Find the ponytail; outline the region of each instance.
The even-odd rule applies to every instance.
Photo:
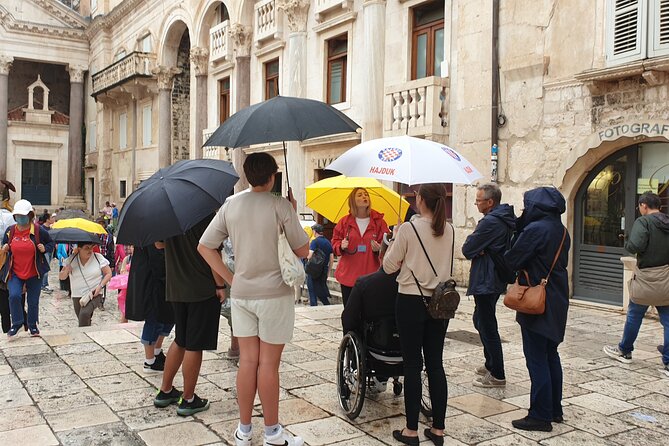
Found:
[[[435,237],[441,237],[444,233],[446,221],[446,188],[444,183],[433,183],[431,184],[425,184],[421,185],[418,193],[433,214],[431,225],[431,228]]]

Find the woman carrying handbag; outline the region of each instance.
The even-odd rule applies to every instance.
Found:
[[[524,271],[519,276],[519,285],[535,287],[545,280],[545,310],[538,314],[529,314],[518,311],[515,319],[521,327],[524,354],[531,382],[530,408],[526,417],[512,422],[514,428],[531,431],[552,431],[552,422],[560,423],[564,420],[561,403],[563,382],[558,346],[564,339],[569,301],[569,294],[567,266],[570,243],[570,237],[559,216],[566,211],[565,199],[557,189],[552,187],[540,187],[524,193],[524,210],[516,225],[517,233],[514,243],[504,256],[505,261],[514,271]]]
[[[399,442],[409,445],[419,445],[418,421],[422,391],[421,374],[424,360],[429,382],[429,390],[433,413],[432,427],[424,430],[424,435],[438,446],[443,445],[447,399],[447,383],[443,363],[444,339],[448,324],[448,319],[434,319],[429,315],[426,301],[438,284],[451,278],[453,247],[453,229],[446,221],[446,189],[444,184],[422,184],[416,196],[416,204],[420,214],[413,217],[411,221],[395,228],[395,236],[383,260],[383,269],[388,275],[400,270],[397,280],[399,285],[396,303],[396,319],[403,359],[405,394],[406,429],[393,431],[393,437]]]

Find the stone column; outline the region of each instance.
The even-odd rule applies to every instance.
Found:
[[[310,0],[285,0],[277,2],[277,6],[284,11],[289,24],[288,49],[288,75],[287,90],[287,95],[295,97],[305,97],[307,80],[307,59],[306,55],[307,47],[307,18],[310,5]],[[289,142],[288,147],[288,156],[286,168],[290,182],[290,186],[297,203],[299,213],[305,210],[306,158],[305,153],[299,142]]]
[[[385,30],[385,14],[386,0],[364,0],[363,7],[363,52],[368,68],[367,73],[364,77],[365,96],[363,100],[363,120],[361,124],[363,129],[362,137],[363,141],[379,138],[383,136],[384,65],[385,43],[385,33],[378,30]]]
[[[159,157],[159,168],[167,167],[172,163],[171,154],[172,141],[171,126],[172,115],[171,108],[171,93],[173,86],[173,81],[176,74],[180,73],[180,69],[173,67],[160,66],[153,69],[153,74],[157,77],[159,93],[159,126],[158,145]]]
[[[131,138],[132,149],[131,160],[131,178],[130,187],[128,187],[126,182],[126,198],[133,190],[134,192],[136,177],[136,157],[138,145],[138,137],[137,137],[139,128],[138,123],[138,106],[136,96],[135,98],[134,94],[131,103],[131,118],[132,126],[133,130]],[[141,120],[143,124],[143,115]]]
[[[69,66],[68,71],[69,71],[71,84],[70,90],[68,152],[68,166],[67,193],[64,202],[65,206],[69,208],[86,209],[86,205],[83,195],[82,179],[83,155],[82,133],[83,123],[84,95],[84,77],[86,68],[81,66]]]
[[[209,49],[200,47],[193,47],[190,51],[190,61],[196,77],[195,88],[195,134],[193,139],[194,143],[194,151],[196,159],[201,159],[203,155],[202,147],[204,142],[203,139],[203,132],[206,128],[207,124],[207,112],[208,108],[207,97],[207,80],[209,57]]]
[[[252,34],[252,30],[250,26],[244,26],[240,24],[233,24],[230,28],[229,32],[233,43],[235,60],[234,86],[235,98],[235,113],[250,105],[250,55]],[[239,176],[239,180],[235,186],[235,192],[239,192],[248,188],[249,184],[244,174],[243,167],[246,156],[242,148],[234,148],[231,153],[232,162],[235,169]]]
[[[9,72],[14,57],[4,56],[0,56],[0,179],[6,179],[7,169],[8,143],[8,121],[7,117],[8,111],[8,80]]]

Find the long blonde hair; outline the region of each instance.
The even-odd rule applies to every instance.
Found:
[[[372,206],[371,201],[371,197],[366,189],[362,187],[355,187],[348,197],[349,213],[355,217],[358,213],[358,208],[355,202],[355,196],[358,190],[363,190],[368,193],[369,199],[369,204],[367,210],[367,216],[369,217],[371,213]]]

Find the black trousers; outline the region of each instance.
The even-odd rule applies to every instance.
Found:
[[[342,295],[343,306],[345,307],[352,290],[352,287],[350,287],[340,284],[340,287]]]
[[[406,423],[408,429],[417,430],[422,392],[421,374],[423,369],[423,357],[428,378],[429,390],[433,413],[433,428],[444,430],[447,400],[447,382],[443,364],[443,354],[444,340],[449,320],[434,320],[428,314],[421,296],[409,295],[399,293],[396,302],[396,318],[403,359]]]
[[[3,333],[7,333],[11,327],[11,320],[9,302],[9,294],[8,290],[4,289],[0,289],[0,312],[1,324]]]
[[[498,325],[496,317],[496,306],[499,299],[499,294],[489,294],[485,295],[474,295],[475,309],[473,315],[473,320],[474,326],[479,333],[484,350],[485,364],[486,369],[491,372],[492,376],[497,379],[505,379],[503,353],[501,341],[498,330]]]

